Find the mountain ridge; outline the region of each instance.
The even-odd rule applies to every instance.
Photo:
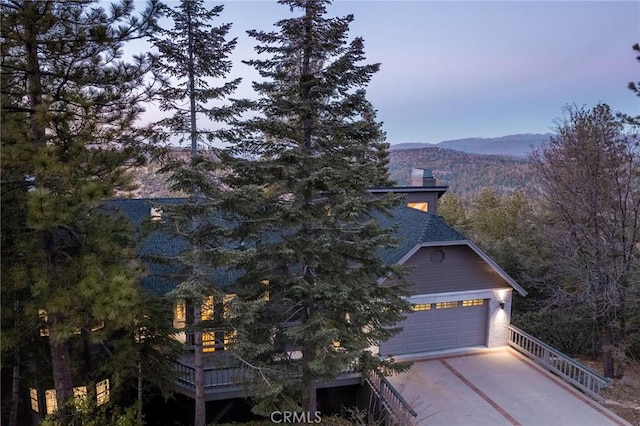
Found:
[[[414,142],[394,144],[390,144],[391,151],[432,147],[446,148],[468,153],[499,155],[506,155],[516,157],[526,157],[531,151],[532,147],[534,148],[548,141],[551,133],[540,134],[536,133],[526,133],[524,134],[516,134],[490,138],[481,138],[479,137],[447,140],[436,143]]]

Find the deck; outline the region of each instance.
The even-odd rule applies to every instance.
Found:
[[[255,373],[255,369],[233,356],[231,351],[204,354],[205,365],[204,372],[205,399],[208,401],[221,400],[242,397],[246,395],[245,385],[251,382]],[[194,356],[193,352],[187,351],[174,366],[179,376],[176,387],[179,392],[191,398],[195,398],[195,379]],[[349,370],[343,372],[331,382],[320,382],[316,383],[317,388],[348,386],[363,383],[361,374]]]

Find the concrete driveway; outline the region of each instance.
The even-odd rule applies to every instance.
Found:
[[[389,380],[418,413],[416,424],[451,426],[455,425],[492,426],[504,425],[543,426],[589,426],[630,425],[625,421],[548,373],[513,350],[505,349],[479,351],[455,355],[445,355],[416,361],[410,371],[389,378]]]

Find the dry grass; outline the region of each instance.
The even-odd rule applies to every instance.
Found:
[[[605,405],[608,409],[635,426],[640,426],[640,361],[628,361],[625,370],[625,374],[623,378],[615,381],[608,387],[602,391],[606,400]],[[595,371],[602,373],[602,363],[598,361],[581,360],[582,363]]]

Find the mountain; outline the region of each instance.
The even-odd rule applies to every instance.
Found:
[[[450,192],[463,199],[469,199],[480,193],[483,188],[491,185],[499,194],[506,194],[518,190],[530,193],[535,185],[535,176],[528,159],[509,156],[473,154],[426,144],[423,148],[391,150],[389,160],[389,168],[391,179],[401,186],[409,185],[411,168],[424,168],[433,170],[438,185],[450,186]],[[138,187],[130,196],[138,198],[156,197],[185,196],[168,190],[167,180],[168,175],[159,173],[160,165],[151,161],[147,166],[137,168],[132,171]],[[171,155],[188,158],[188,152],[176,148]]]
[[[525,157],[531,152],[531,147],[535,147],[547,141],[552,134],[519,134],[493,138],[472,138],[443,141],[435,144],[423,143],[404,143],[391,145],[391,150],[395,151],[398,150],[422,148],[432,146],[436,146],[442,148],[447,148],[469,153],[484,154],[505,155],[517,157]]]
[[[424,148],[404,149],[391,151],[389,165],[390,178],[400,186],[409,185],[411,168],[423,168],[432,170],[438,185],[450,186],[450,192],[460,198],[467,199],[474,197],[480,193],[484,187],[492,186],[498,194],[507,194],[517,190],[532,194],[536,183],[534,170],[527,159],[510,156],[486,155],[467,153],[435,146],[429,146]]]

